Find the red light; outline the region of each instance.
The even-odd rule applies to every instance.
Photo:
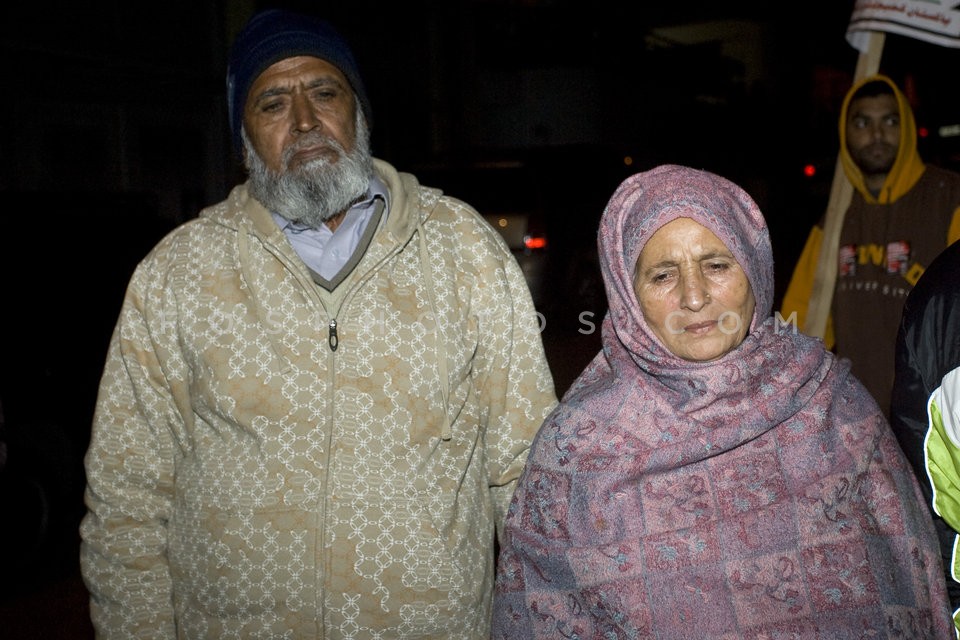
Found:
[[[810,178],[814,177],[817,171],[815,165],[811,164],[806,164],[803,168],[803,172],[806,177]]]
[[[528,249],[541,249],[547,247],[547,241],[545,237],[539,236],[526,236],[524,239],[524,246]]]
[[[917,131],[919,137],[924,138],[928,137],[929,133],[929,130],[925,127],[919,127]]]

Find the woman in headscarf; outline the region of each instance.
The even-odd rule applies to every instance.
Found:
[[[728,180],[704,171],[666,164],[624,180],[607,205],[600,224],[599,251],[609,309],[602,326],[602,348],[540,429],[510,508],[494,598],[493,637],[499,640],[645,638],[954,638],[936,536],[917,483],[881,411],[843,361],[771,314],[774,276],[771,245],[763,215],[747,193]]]

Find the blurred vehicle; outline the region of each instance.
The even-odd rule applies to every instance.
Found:
[[[521,212],[499,213],[483,213],[484,217],[503,237],[512,251],[527,254],[547,248],[547,239],[543,230],[534,230],[530,224],[531,213],[527,211]]]
[[[492,227],[499,232],[516,258],[524,274],[537,308],[544,302],[547,253],[549,247],[541,193],[541,183],[532,167],[523,161],[510,159],[506,160],[478,161],[454,165],[434,165],[417,167],[412,171],[424,185],[441,188],[446,195],[460,199],[477,209]]]

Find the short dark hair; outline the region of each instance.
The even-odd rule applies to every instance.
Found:
[[[877,79],[865,83],[855,92],[851,98],[851,102],[861,98],[870,98],[885,95],[895,95],[894,88],[886,81]]]

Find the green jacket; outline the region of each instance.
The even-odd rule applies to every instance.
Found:
[[[957,556],[957,533],[960,529],[960,243],[954,243],[940,254],[929,266],[906,300],[896,346],[896,366],[890,418],[891,426],[920,483],[926,504],[932,509],[946,572],[945,578],[956,622],[960,622],[960,560]]]
[[[928,402],[929,430],[924,444],[928,478],[933,488],[933,506],[936,513],[956,531],[960,531],[960,366],[947,374],[931,395]],[[960,536],[954,536],[950,573],[955,581],[960,581],[960,555],[957,548],[960,543]],[[955,623],[960,630],[960,607],[954,613]]]

